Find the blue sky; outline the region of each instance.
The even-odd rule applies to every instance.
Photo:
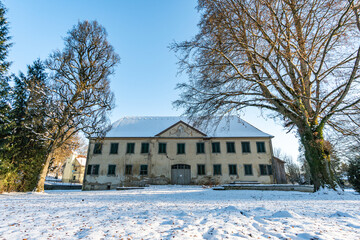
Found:
[[[59,1],[41,0],[2,0],[8,10],[7,17],[10,24],[10,34],[14,44],[11,49],[9,58],[12,62],[11,72],[26,71],[26,67],[38,58],[45,60],[54,49],[63,49],[63,38],[67,33],[79,20],[96,20],[107,29],[109,41],[121,58],[121,63],[116,69],[115,73],[111,78],[111,86],[116,98],[116,107],[111,116],[112,122],[123,116],[174,116],[182,114],[182,109],[173,109],[172,102],[178,98],[179,92],[175,89],[176,83],[188,80],[185,74],[177,75],[178,69],[174,52],[170,51],[168,47],[173,42],[191,39],[198,31],[197,25],[199,18],[196,8],[197,0],[133,0],[129,1],[121,0],[63,0]],[[250,123],[262,130],[274,136],[273,145],[296,158],[297,157],[298,143],[293,134],[286,134],[286,130],[272,120],[263,118],[258,110],[252,109],[244,113],[243,118]]]

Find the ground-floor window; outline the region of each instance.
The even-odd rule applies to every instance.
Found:
[[[237,175],[237,165],[233,164],[229,164],[229,175]]]
[[[244,164],[244,167],[245,175],[253,175],[252,166],[251,164]]]
[[[216,175],[221,175],[221,164],[214,164],[213,167],[213,174]]]
[[[99,164],[94,164],[90,165],[90,163],[87,168],[87,175],[98,175],[99,173]]]
[[[140,175],[148,175],[148,165],[140,165]]]
[[[261,164],[259,165],[260,169],[260,175],[272,175],[272,167],[271,165]]]
[[[125,168],[125,175],[132,175],[132,165],[126,165]]]
[[[197,174],[200,175],[205,175],[205,165],[203,164],[198,164],[197,167]]]
[[[115,175],[115,173],[116,165],[114,165],[110,164],[109,166],[108,164],[108,175]]]

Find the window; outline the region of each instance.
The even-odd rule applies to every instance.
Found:
[[[149,143],[142,143],[141,146],[141,153],[149,153]]]
[[[102,144],[100,143],[95,143],[93,153],[96,154],[101,154],[102,152]]]
[[[177,154],[185,154],[185,143],[178,143],[177,146]]]
[[[198,164],[197,167],[197,174],[200,175],[205,175],[205,165],[203,164]]]
[[[73,176],[73,180],[76,180],[76,176]]]
[[[251,153],[250,144],[250,142],[243,142],[241,143],[242,147],[242,153]]]
[[[272,175],[272,167],[271,165],[261,164],[259,165],[260,169],[260,175]]]
[[[197,142],[197,154],[201,154],[205,153],[205,149],[204,144],[203,142],[199,142],[198,144]]]
[[[119,143],[111,143],[110,150],[110,154],[118,154],[118,149]]]
[[[229,175],[237,175],[237,165],[233,164],[229,164]]]
[[[246,164],[244,165],[245,175],[253,175],[252,166],[251,164]]]
[[[260,153],[265,153],[266,152],[265,147],[265,143],[263,142],[256,142],[257,148],[257,152]]]
[[[227,153],[235,153],[235,143],[233,142],[226,142],[227,149]]]
[[[212,152],[215,153],[220,153],[220,142],[213,142],[212,145]]]
[[[125,168],[125,175],[132,175],[132,165],[126,165]]]
[[[92,165],[88,165],[87,171],[87,175],[98,175],[99,173],[99,164],[94,164]]]
[[[133,154],[134,152],[135,147],[135,143],[127,143],[127,147],[126,152],[128,154]]]
[[[158,152],[160,154],[166,153],[166,143],[159,143],[159,147]]]
[[[148,165],[140,165],[140,175],[148,175]]]
[[[213,174],[216,175],[221,175],[221,164],[214,164],[213,167]]]
[[[115,175],[115,173],[116,165],[108,165],[108,175]]]

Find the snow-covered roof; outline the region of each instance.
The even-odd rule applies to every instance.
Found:
[[[112,128],[106,135],[106,137],[153,137],[181,120],[191,126],[193,125],[187,118],[181,117],[123,117],[112,124]],[[209,137],[272,137],[272,136],[261,131],[245,121],[236,116],[230,116],[222,119],[216,127],[208,127],[204,126],[196,127],[195,128],[204,133]]]

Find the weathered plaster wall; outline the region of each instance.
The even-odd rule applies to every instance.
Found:
[[[169,184],[171,179],[171,166],[175,164],[187,164],[191,166],[191,175],[193,184],[219,184],[228,183],[234,181],[256,181],[262,183],[273,183],[272,176],[260,176],[259,164],[271,164],[270,138],[204,138],[195,133],[190,134],[197,137],[189,137],[181,132],[180,136],[173,137],[176,131],[173,133],[164,132],[165,137],[143,138],[107,138],[103,141],[102,154],[93,154],[94,142],[90,140],[89,149],[89,156],[86,164],[100,164],[99,176],[86,175],[83,190],[98,189],[112,189],[118,186],[136,185],[140,185],[144,183],[157,184]],[[242,141],[250,141],[251,153],[242,153],[241,144]],[[146,154],[140,154],[141,142],[146,142],[150,143],[150,152]],[[205,154],[196,154],[196,142],[205,142]],[[221,164],[223,173],[219,176],[213,176],[213,164]],[[257,153],[256,141],[265,142],[266,153]],[[197,164],[205,164],[206,176],[197,176]],[[167,154],[158,154],[158,148],[159,142],[167,143]],[[252,164],[253,168],[253,176],[245,176],[244,164]],[[211,142],[220,142],[221,153],[212,153]],[[148,176],[142,176],[139,175],[141,164],[148,164]],[[135,150],[134,154],[126,154],[126,149],[127,143],[135,143]],[[226,142],[235,142],[235,153],[227,153]],[[118,154],[110,154],[110,143],[119,143]],[[109,164],[116,164],[116,171],[115,175],[109,176],[107,174]],[[185,154],[177,154],[177,143],[185,143]],[[133,165],[133,175],[129,176],[125,175],[125,164]],[[237,168],[237,175],[229,175],[229,164],[236,164]],[[189,130],[185,128],[185,132]]]

